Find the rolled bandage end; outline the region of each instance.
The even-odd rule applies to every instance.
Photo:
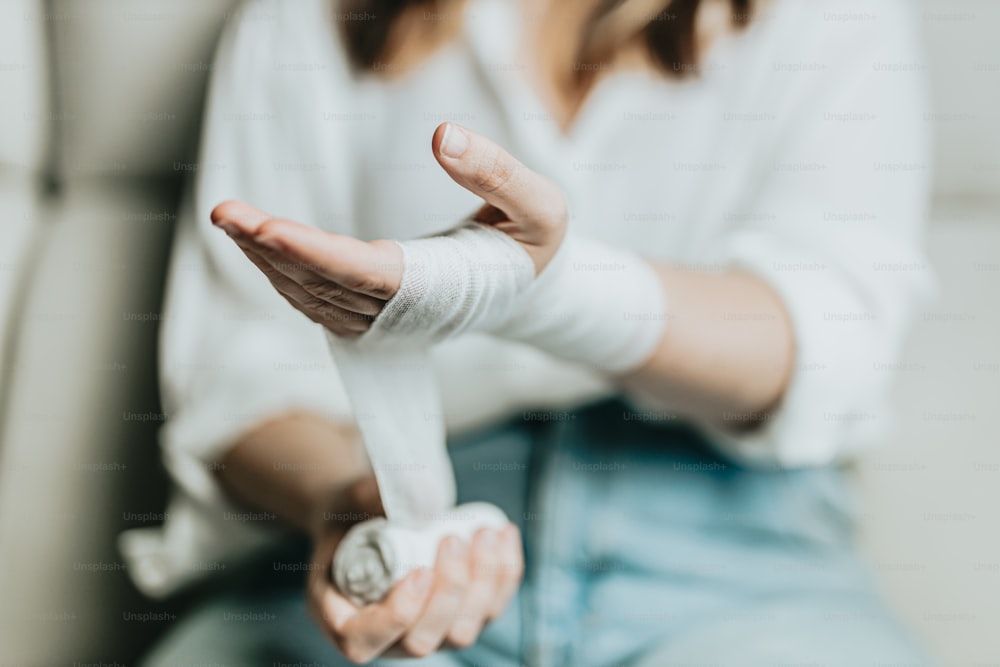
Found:
[[[502,510],[489,503],[475,502],[461,505],[441,514],[418,521],[397,522],[381,518],[372,519],[353,526],[344,537],[335,553],[332,565],[333,579],[339,591],[359,606],[377,602],[384,598],[391,588],[413,570],[423,567],[433,568],[439,544],[444,537],[453,535],[469,542],[478,530],[483,528],[500,529],[507,525],[508,519]]]

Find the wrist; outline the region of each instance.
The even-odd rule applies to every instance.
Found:
[[[584,238],[567,235],[555,257],[523,296],[512,316],[492,333],[500,337],[528,344],[565,360],[584,363],[614,375],[625,374],[639,367],[653,355],[662,337],[667,317],[667,302],[661,279],[653,266],[636,252]]]
[[[307,521],[307,530],[311,539],[316,542],[333,533],[342,533],[355,524],[383,514],[373,476],[367,476],[334,486],[324,493],[318,494],[313,502]]]

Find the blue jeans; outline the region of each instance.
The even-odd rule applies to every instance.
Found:
[[[574,667],[791,666],[853,667],[931,664],[880,603],[852,544],[852,509],[843,471],[833,468],[792,471],[748,470],[716,456],[693,430],[674,424],[648,424],[615,400],[567,413],[528,413],[506,424],[451,443],[461,501],[486,500],[501,506],[523,529],[527,576],[516,601],[471,649],[403,663],[431,667],[570,666]],[[200,664],[267,665],[274,663],[348,665],[306,617],[300,577],[279,576],[268,566],[261,582],[214,598],[180,622],[146,660],[147,667]],[[373,664],[399,664],[386,659]]]

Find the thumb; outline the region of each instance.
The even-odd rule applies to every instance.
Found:
[[[529,169],[491,140],[453,123],[444,123],[436,129],[432,139],[432,148],[437,161],[455,182],[505,213],[510,220],[523,224],[541,223],[550,225],[566,219],[566,202],[561,190],[547,178]]]

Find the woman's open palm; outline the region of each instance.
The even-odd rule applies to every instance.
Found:
[[[365,332],[384,305],[398,291],[403,275],[403,252],[399,245],[389,240],[364,241],[271,216],[241,201],[226,201],[212,211],[212,222],[226,231],[279,292],[294,307],[341,338],[356,338]],[[490,140],[448,122],[436,128],[431,147],[440,165],[457,183],[485,200],[484,206],[476,213],[475,220],[490,224],[520,243],[534,263],[536,274],[542,271],[557,251],[565,235],[568,215],[565,198],[559,188],[546,178],[530,170]]]

